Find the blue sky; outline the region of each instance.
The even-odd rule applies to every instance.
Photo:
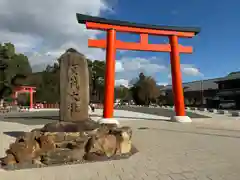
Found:
[[[86,30],[85,26],[77,23],[76,17],[76,13],[88,14],[89,15],[136,22],[143,23],[164,25],[187,26],[197,26],[202,29],[199,35],[191,39],[180,39],[180,44],[193,46],[194,50],[194,54],[185,54],[181,55],[181,64],[184,82],[219,77],[224,76],[231,72],[240,70],[239,50],[240,44],[240,21],[237,20],[240,18],[240,1],[236,0],[164,0],[73,0],[69,1],[63,0],[58,0],[57,6],[53,0],[24,0],[24,4],[18,0],[0,0],[0,42],[13,42],[17,51],[27,55],[32,66],[43,68],[48,64],[53,64],[66,49],[71,47],[76,49],[91,59],[105,60],[105,51],[95,48],[89,48],[87,41],[90,37],[94,39],[99,38],[104,34],[94,31]],[[159,83],[171,83],[170,70],[170,61],[168,53],[161,53],[129,51],[118,51],[116,59],[116,84],[126,83],[137,77],[138,73],[142,71],[149,75],[153,76]],[[124,41],[137,41],[139,36],[120,33],[117,38]],[[167,37],[150,37],[150,43],[161,43],[168,41]],[[58,8],[51,8],[55,6]]]
[[[177,0],[170,0],[166,1],[158,0],[120,0],[116,3],[114,3],[113,8],[114,13],[106,13],[101,16],[112,19],[126,20],[136,22],[153,24],[166,25],[189,26],[196,26],[201,28],[200,34],[191,39],[183,39],[179,41],[183,44],[192,45],[194,48],[194,54],[181,55],[181,63],[199,69],[202,75],[189,75],[183,74],[183,81],[189,81],[223,76],[232,71],[236,71],[240,70],[240,62],[239,58],[240,46],[240,21],[237,20],[240,18],[240,13],[239,9],[240,5],[240,1],[236,0],[227,1],[225,0],[203,0],[199,1],[195,0],[185,0],[181,1]],[[154,56],[158,58],[150,60],[153,63],[169,66],[169,55],[165,53],[139,52],[134,52],[129,51],[122,53],[118,53],[117,59],[121,59],[123,57],[135,57],[150,58]],[[153,74],[158,82],[169,82],[168,72],[164,71]],[[119,39],[129,41],[129,40],[136,41],[138,37],[133,35],[121,35],[118,36]],[[163,39],[156,37],[150,39],[151,44],[161,42]]]

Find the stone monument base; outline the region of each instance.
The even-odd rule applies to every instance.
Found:
[[[93,119],[80,122],[57,122],[46,124],[42,129],[35,129],[30,132],[26,132],[19,136],[14,143],[10,144],[9,149],[6,150],[6,156],[0,159],[1,168],[8,170],[16,170],[21,169],[43,167],[82,163],[111,160],[126,159],[137,152],[137,149],[133,146],[131,141],[132,135],[132,130],[129,126],[118,127],[114,124],[96,123]]]
[[[118,120],[114,118],[102,118],[96,121],[100,124],[114,124],[118,126],[120,126],[120,124]]]
[[[12,171],[24,169],[40,168],[45,167],[50,167],[66,165],[82,164],[89,163],[101,162],[108,161],[121,160],[130,158],[130,157],[138,152],[137,148],[133,145],[132,146],[131,151],[128,153],[121,155],[115,155],[109,158],[110,157],[104,156],[100,156],[102,157],[93,154],[91,157],[84,157],[84,158],[80,160],[65,162],[57,163],[48,164],[50,165],[35,163],[36,162],[31,163],[25,162],[27,163],[15,164],[11,164],[3,166],[1,168],[7,171]],[[89,158],[87,160],[83,159],[85,158]],[[93,159],[90,159],[91,158]]]
[[[187,122],[191,122],[193,121],[189,118],[191,117],[185,116],[175,116],[171,117],[170,121],[175,122],[179,122],[183,123]]]

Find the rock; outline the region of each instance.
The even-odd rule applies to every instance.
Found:
[[[95,136],[91,137],[85,147],[86,154],[85,158],[88,160],[97,160],[102,159],[98,156],[105,156],[109,158],[115,155],[119,155],[129,153],[131,150],[131,143],[132,131],[130,127],[114,128],[112,128],[108,129],[107,126],[102,126],[96,134]]]
[[[124,126],[124,127],[113,129],[111,133],[115,135],[117,139],[117,143],[118,143],[116,154],[120,155],[123,154],[129,153],[131,150],[132,145],[131,141],[132,135],[132,131],[130,127]]]
[[[23,132],[25,133],[17,138],[16,139],[17,142],[19,138],[23,138],[28,141],[36,141],[42,134],[42,132],[40,131],[35,131],[37,130],[30,132]]]
[[[42,162],[47,165],[60,164],[64,164],[76,161],[82,161],[85,152],[84,151],[84,147],[80,148],[68,149],[65,148],[61,149],[60,148],[55,151],[51,151],[42,156]]]
[[[63,140],[68,141],[77,141],[79,142],[87,140],[89,138],[87,134],[88,133],[82,132],[68,132],[70,133],[65,133],[65,139]]]
[[[5,165],[3,166],[8,165],[12,165],[17,163],[17,162],[13,154],[7,154],[4,158],[0,158],[2,159],[0,160],[2,165]]]
[[[38,156],[39,149],[40,151],[39,145],[37,141],[25,141],[24,139],[20,139],[16,142],[11,144],[9,149],[8,152],[8,153],[13,155],[14,156],[17,163],[21,163],[26,161],[30,161]]]
[[[58,149],[59,148],[67,148],[72,149],[76,147],[79,147],[79,143],[82,147],[82,144],[86,144],[89,138],[90,137],[85,134],[80,132],[71,132],[73,133],[67,132],[69,133],[65,133],[64,139],[61,141],[56,141],[55,143]]]
[[[46,125],[41,129],[36,129],[26,133],[18,137],[15,142],[11,144],[9,148],[6,152],[6,156],[0,160],[5,169],[12,169],[10,170],[25,168],[40,167],[57,164],[66,164],[76,162],[95,161],[111,159],[114,159],[123,155],[129,156],[132,148],[131,137],[132,139],[132,129],[126,126],[122,127],[112,126],[108,124],[100,124],[102,125],[91,124],[91,120],[86,123],[83,122],[79,123],[66,122],[52,123]],[[45,131],[47,130],[52,130],[49,132]],[[75,130],[72,132],[69,130]]]
[[[88,120],[83,121],[79,122],[62,122],[64,121],[59,122],[55,122],[46,124],[40,131],[45,132],[78,132],[87,131],[91,131],[95,129],[100,127],[100,126],[97,122],[88,119]]]
[[[110,157],[114,155],[117,149],[117,140],[116,136],[108,134],[104,134],[99,137],[96,137],[96,136],[89,139],[88,143],[87,143],[85,148],[86,154],[91,154],[93,153],[98,155],[99,156],[105,156]]]
[[[55,142],[53,143],[56,143],[61,142],[65,140],[66,133],[64,132],[42,132],[42,135],[49,136],[51,136],[53,141]]]
[[[51,135],[43,135],[39,137],[39,142],[41,150],[41,153],[55,150],[56,149],[55,140],[54,142],[55,137]]]
[[[130,140],[132,137],[132,129],[131,128],[127,126],[124,126],[119,128],[113,129],[115,130],[111,133],[117,133],[115,132],[120,133],[126,137]]]

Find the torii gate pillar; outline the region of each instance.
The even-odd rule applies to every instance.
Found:
[[[118,121],[113,118],[114,106],[114,96],[115,74],[115,63],[116,51],[117,49],[130,50],[146,51],[161,52],[169,52],[171,57],[172,88],[174,96],[175,114],[176,116],[172,117],[171,121],[184,122],[191,122],[191,119],[185,115],[184,95],[183,94],[182,81],[180,63],[180,53],[192,53],[193,51],[192,47],[188,46],[183,46],[178,43],[178,37],[187,38],[191,38],[201,31],[199,28],[160,26],[154,25],[138,24],[125,21],[112,20],[80,14],[77,14],[77,19],[80,24],[85,24],[88,30],[89,29],[107,31],[107,40],[97,40],[89,39],[88,43],[89,47],[106,48],[106,62],[104,104],[103,119],[103,123],[118,123]],[[140,35],[140,42],[123,42],[116,39],[116,32],[121,32],[136,33]],[[167,36],[169,37],[170,44],[150,44],[149,42],[148,35]]]
[[[109,29],[107,32],[107,41],[106,60],[106,64],[105,81],[104,100],[104,106],[103,117],[107,119],[108,118],[112,118],[114,114],[113,108],[114,106],[114,96],[115,78],[115,66],[116,48],[116,31],[113,29]]]
[[[171,48],[170,56],[171,64],[172,83],[172,88],[174,96],[174,101],[176,116],[179,116],[175,118],[178,118],[182,116],[185,116],[185,108],[183,90],[182,85],[182,81],[180,63],[180,58],[178,41],[178,37],[176,36],[171,36],[169,37]]]

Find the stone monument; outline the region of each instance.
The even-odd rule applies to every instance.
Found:
[[[64,165],[69,164],[121,159],[126,159],[138,151],[132,144],[132,129],[127,126],[119,127],[115,125],[107,124],[101,124],[88,117],[89,91],[89,76],[87,60],[84,56],[73,49],[69,49],[59,58],[60,68],[60,122],[58,121],[46,124],[41,129],[34,129],[30,132],[23,133],[16,138],[15,142],[11,143],[5,152],[5,156],[0,159],[0,168],[7,170],[13,170],[37,167],[45,167],[55,165]]]
[[[61,56],[59,60],[60,66],[60,121],[67,121],[76,122],[80,121],[87,120],[89,116],[88,114],[89,96],[89,76],[87,60],[84,55],[78,52],[74,49],[70,48]]]

